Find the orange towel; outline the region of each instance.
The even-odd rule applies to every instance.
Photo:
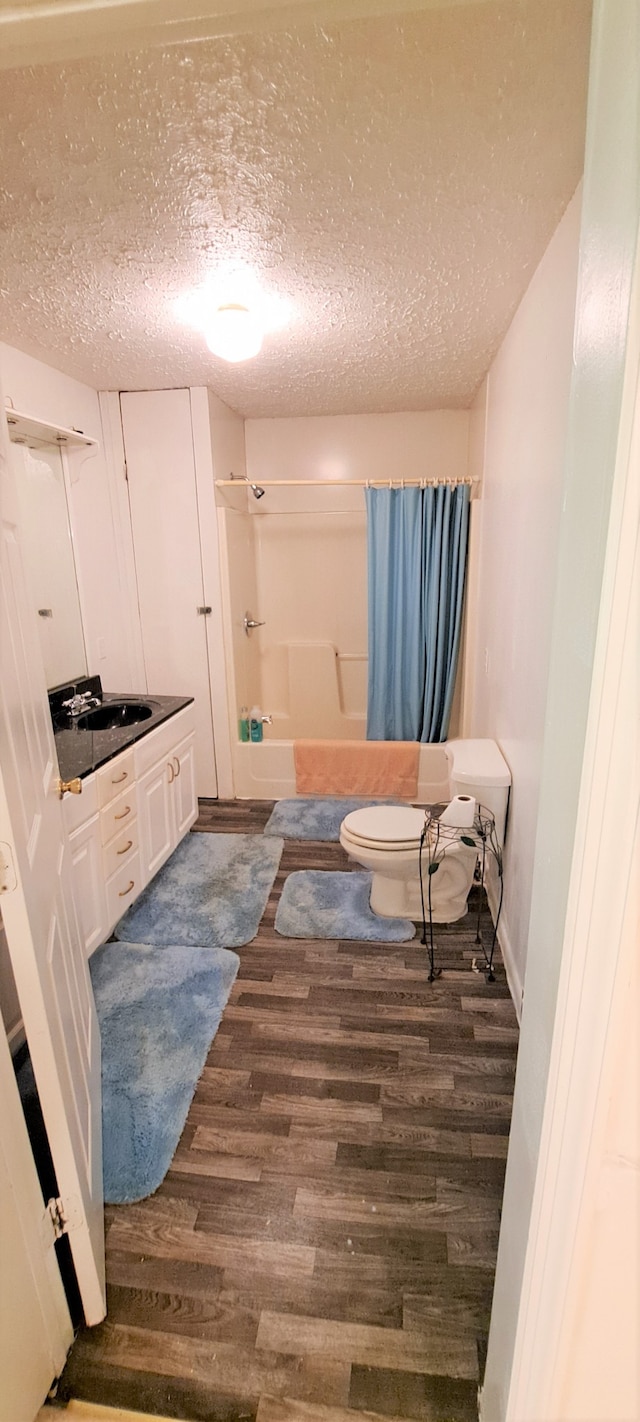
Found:
[[[412,801],[417,798],[419,744],[414,742],[336,740],[294,740],[294,755],[297,793],[304,794],[350,796],[399,797]]]

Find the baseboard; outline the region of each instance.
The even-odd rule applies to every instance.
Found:
[[[510,993],[513,1001],[518,1023],[520,1025],[521,1017],[523,990],[523,984],[510,937],[507,918],[503,907],[499,922],[497,938],[505,968]],[[496,920],[498,905],[498,891],[496,885],[489,877],[486,883],[487,898],[494,925]]]

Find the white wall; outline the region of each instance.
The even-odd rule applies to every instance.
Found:
[[[122,637],[127,605],[121,584],[109,480],[103,449],[104,441],[97,393],[89,387],[6,344],[0,344],[0,369],[5,398],[10,398],[15,408],[26,414],[69,428],[77,428],[99,441],[98,451],[79,466],[79,474],[70,491],[70,514],[81,601],[89,673],[101,675],[106,691],[135,691],[126,637]]]
[[[537,818],[555,574],[570,385],[581,196],[575,194],[529,286],[471,412],[470,449],[474,471],[483,460],[483,493],[474,507],[470,565],[465,734],[497,738],[512,773],[512,787],[505,864],[505,891],[500,937],[514,997],[518,1009],[524,977]]]
[[[303,479],[307,480],[454,477],[467,473],[468,411],[444,410],[430,412],[247,420],[245,427],[247,471],[253,481],[259,483],[272,479]]]

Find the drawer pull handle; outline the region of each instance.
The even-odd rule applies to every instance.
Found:
[[[172,784],[175,778],[175,772],[172,764],[173,763],[169,762],[167,763],[170,776],[169,780],[169,784]]]
[[[122,855],[128,852],[133,845],[133,841],[130,839],[124,847],[117,851],[117,855]]]
[[[181,771],[181,767],[180,762],[178,757],[172,757],[172,760],[175,761],[176,766],[175,775],[176,779],[180,775]]]
[[[131,892],[135,886],[135,882],[131,880],[129,884],[124,891],[120,891],[118,896],[123,897],[127,896]]]
[[[119,821],[123,819],[128,816],[131,812],[131,807],[127,805],[121,814],[114,815],[114,819]]]
[[[111,783],[115,785],[121,783],[128,778],[128,773],[125,769],[122,774],[118,777],[114,779],[113,778]]]

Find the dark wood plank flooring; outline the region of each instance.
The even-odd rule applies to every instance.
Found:
[[[517,1045],[516,1021],[501,963],[494,985],[472,971],[475,919],[436,929],[441,978],[429,985],[420,939],[404,945],[288,940],[275,934],[274,915],[285,877],[296,868],[350,868],[340,845],[287,842],[276,883],[255,941],[239,950],[241,969],[203,1072],[171,1170],[156,1195],[141,1204],[107,1208],[108,1318],[102,1326],[79,1334],[63,1376],[58,1399],[75,1397],[183,1418],[236,1422],[354,1422],[363,1417],[440,1422],[477,1422],[476,1398],[489,1321]],[[196,831],[261,832],[272,807],[261,802],[203,803]],[[491,923],[485,909],[482,928],[488,938]]]

